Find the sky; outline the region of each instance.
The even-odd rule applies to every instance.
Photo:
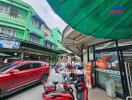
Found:
[[[52,28],[58,27],[60,29],[61,33],[67,25],[61,18],[57,16],[53,10],[52,10],[47,1],[48,0],[22,0],[32,6],[36,11],[40,17],[44,20],[49,27],[49,28],[53,29]]]

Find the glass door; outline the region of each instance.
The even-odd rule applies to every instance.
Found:
[[[97,52],[95,53],[96,67],[96,73],[97,79],[96,77],[97,81],[96,79],[97,83],[97,85],[103,89],[106,89],[106,84],[104,83],[108,82],[112,82],[110,81],[114,82],[115,86],[115,90],[117,95],[121,97],[123,96],[123,90],[121,78],[120,68],[118,60],[118,55],[117,51],[99,51],[101,52]],[[106,68],[101,68],[103,66]]]
[[[123,56],[125,65],[125,69],[127,78],[127,83],[129,91],[129,95],[132,96],[132,49],[128,50],[123,51]]]

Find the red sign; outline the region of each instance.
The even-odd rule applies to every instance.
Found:
[[[96,62],[97,67],[100,69],[106,69],[108,67],[108,63],[107,63],[106,59],[98,59]]]
[[[86,64],[86,80],[89,86],[93,85],[92,84],[92,64],[90,62]]]

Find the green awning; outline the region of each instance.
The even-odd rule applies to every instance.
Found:
[[[98,38],[117,39],[131,39],[132,37],[132,0],[47,0],[55,12],[67,23],[73,28],[86,35],[91,35]],[[120,16],[113,16],[112,12],[114,7],[117,7],[115,6],[120,6],[124,8],[124,13]]]

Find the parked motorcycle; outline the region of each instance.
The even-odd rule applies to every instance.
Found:
[[[73,94],[73,90],[71,86],[70,85],[66,83],[52,82],[52,83],[51,85],[47,84],[44,84],[44,91],[42,95],[43,99],[44,100],[75,100],[75,98]],[[88,89],[85,84],[83,80],[84,79],[78,79],[75,81],[70,83],[70,84],[74,84],[76,91],[76,96],[77,100],[88,100]],[[58,86],[58,84],[62,85],[58,88],[57,84]]]
[[[72,86],[70,86],[66,83],[52,82],[52,84],[48,85],[50,84],[44,84],[43,88],[44,86],[44,92],[42,94],[43,100],[74,100],[73,91],[74,90],[70,87]],[[57,86],[58,85],[60,86]]]
[[[78,80],[74,83],[73,83],[75,86],[76,92],[76,96],[77,100],[88,100],[88,90],[87,86],[86,86],[84,81],[83,78],[79,78],[81,79],[76,79]]]

